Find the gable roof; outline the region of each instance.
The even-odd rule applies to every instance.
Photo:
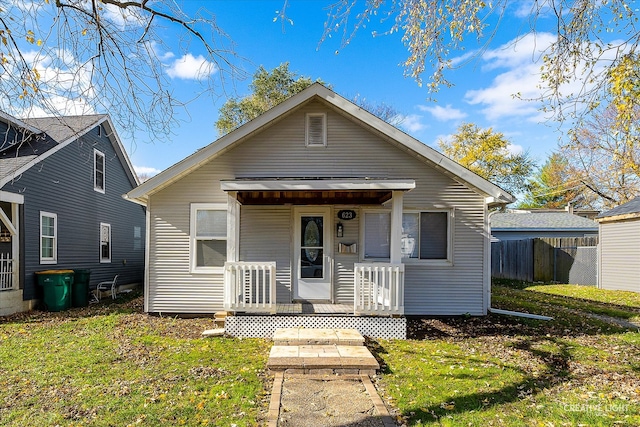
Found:
[[[636,218],[640,218],[640,195],[632,200],[600,214],[596,217],[596,221],[601,222]]]
[[[593,221],[583,217],[565,212],[498,212],[490,215],[491,231],[522,231],[526,230],[547,231],[589,231],[598,232],[598,225]]]
[[[10,125],[16,126],[28,132],[35,134],[41,133],[41,130],[28,124],[27,123],[16,118],[3,111],[0,111],[0,121],[1,121]]]
[[[167,186],[243,141],[260,131],[273,125],[305,104],[314,100],[318,100],[327,104],[387,140],[395,142],[415,153],[432,166],[457,181],[464,183],[486,197],[489,205],[502,205],[515,201],[512,195],[419,141],[337,94],[319,83],[315,83],[249,122],[222,137],[143,183],[124,196],[138,203],[146,204],[149,196]]]
[[[129,159],[108,115],[92,115],[37,118],[18,120],[3,112],[0,119],[6,119],[8,124],[21,127],[26,126],[33,135],[24,143],[5,149],[0,158],[0,189],[16,177],[68,145],[99,125],[102,125],[132,185],[137,186],[139,182]]]

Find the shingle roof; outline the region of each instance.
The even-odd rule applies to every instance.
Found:
[[[63,142],[68,139],[87,129],[92,127],[106,116],[104,115],[87,115],[85,116],[75,116],[55,117],[37,118],[23,119],[24,122],[45,132],[52,138],[59,143]]]
[[[605,218],[614,216],[631,214],[640,213],[640,196],[639,196],[628,202],[618,206],[608,211],[599,214],[596,218]]]
[[[22,167],[38,156],[32,155],[30,156],[15,157],[5,158],[0,158],[0,179],[13,175],[16,171]]]
[[[525,229],[530,230],[534,229],[539,230],[589,230],[598,231],[598,224],[589,219],[565,212],[508,212],[506,213],[495,213],[490,216],[491,226],[492,230],[521,230]]]

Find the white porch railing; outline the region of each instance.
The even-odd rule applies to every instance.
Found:
[[[0,291],[7,290],[11,290],[14,288],[13,281],[13,268],[14,262],[9,254],[0,254]]]
[[[354,312],[357,314],[396,314],[400,315],[404,314],[404,264],[374,263],[356,263],[354,266]]]
[[[226,262],[224,269],[224,281],[225,285],[224,302],[225,309],[231,310],[276,313],[276,262]]]

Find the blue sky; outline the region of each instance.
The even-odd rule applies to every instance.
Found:
[[[517,7],[510,8],[500,31],[480,58],[466,60],[468,56],[482,46],[473,40],[466,42],[466,50],[452,55],[465,66],[447,75],[454,85],[450,88],[442,87],[434,102],[428,100],[429,94],[425,87],[419,87],[413,79],[404,76],[404,68],[400,65],[408,56],[399,34],[372,37],[372,30],[384,31],[391,24],[371,22],[368,27],[360,30],[348,46],[341,48],[341,34],[336,34],[319,45],[327,17],[327,0],[290,0],[287,13],[293,24],[273,21],[283,4],[282,0],[211,1],[186,3],[193,9],[203,3],[216,17],[216,22],[234,42],[237,54],[247,60],[238,63],[251,76],[260,65],[270,69],[289,61],[291,70],[314,79],[319,78],[331,85],[336,92],[349,99],[358,96],[371,102],[389,104],[405,117],[400,128],[426,144],[435,147],[438,139],[452,134],[462,122],[469,122],[501,132],[511,141],[514,150],[527,150],[541,164],[557,146],[559,136],[553,123],[546,123],[537,103],[522,101],[512,98],[516,92],[530,97],[538,94],[539,65],[535,63],[541,48],[548,45],[554,37],[543,32],[523,38],[515,48],[512,43],[526,23]],[[137,142],[126,147],[137,170],[141,172],[152,173],[162,170],[218,138],[214,123],[226,96],[215,99],[203,97],[187,105],[188,113],[180,116],[185,120],[168,142],[144,142],[144,135],[140,135]],[[185,98],[193,97],[201,87],[196,77],[201,53],[193,43],[190,56],[184,57],[184,52],[168,52],[167,71],[173,70],[171,81],[175,92]],[[241,96],[249,93],[248,80],[237,82],[225,81],[227,94]],[[181,65],[181,72],[176,71],[175,64]]]
[[[402,64],[409,54],[398,33],[373,37],[372,31],[383,32],[390,28],[392,22],[381,22],[378,16],[361,29],[346,47],[341,46],[342,33],[337,33],[320,44],[331,0],[288,0],[286,13],[291,23],[275,19],[286,0],[184,0],[183,4],[187,13],[195,13],[206,7],[215,18],[215,22],[233,41],[236,54],[235,65],[241,67],[249,77],[245,80],[231,80],[204,59],[202,47],[179,32],[179,27],[164,23],[163,40],[158,40],[157,51],[163,62],[173,96],[181,100],[191,100],[177,117],[181,120],[168,141],[151,141],[149,133],[137,132],[135,140],[122,140],[137,171],[144,174],[156,174],[218,138],[214,124],[220,108],[229,96],[243,96],[249,93],[250,77],[261,65],[270,70],[287,61],[291,70],[303,76],[321,79],[346,99],[363,98],[373,105],[383,103],[391,106],[403,116],[401,129],[428,145],[436,147],[438,140],[453,134],[462,122],[468,122],[503,133],[512,144],[515,151],[526,150],[541,164],[556,147],[559,135],[554,123],[545,122],[539,104],[515,99],[513,95],[520,92],[526,99],[539,96],[539,53],[552,42],[554,36],[544,32],[545,16],[539,18],[536,36],[526,35],[530,2],[526,0],[511,2],[497,34],[486,47],[471,39],[464,40],[465,51],[452,52],[451,57],[460,68],[446,74],[454,87],[443,87],[435,96],[436,102],[429,101],[429,92],[406,74]],[[216,97],[198,96],[203,88],[202,74],[209,74],[223,91],[219,90]],[[52,74],[60,81],[61,71],[41,60],[43,75]],[[105,10],[115,22],[123,18],[106,6]],[[428,80],[431,71],[427,69],[423,80]],[[21,7],[21,1],[13,0],[15,7]],[[78,114],[68,108],[63,114]],[[60,99],[60,105],[68,105],[68,100]],[[127,133],[119,129],[121,137]]]

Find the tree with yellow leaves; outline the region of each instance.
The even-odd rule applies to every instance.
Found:
[[[482,129],[471,123],[463,123],[449,140],[441,139],[438,144],[443,153],[450,158],[473,172],[515,194],[523,192],[526,187],[527,180],[536,164],[527,152],[518,153],[511,150],[509,141],[499,132],[494,132],[492,128]]]

